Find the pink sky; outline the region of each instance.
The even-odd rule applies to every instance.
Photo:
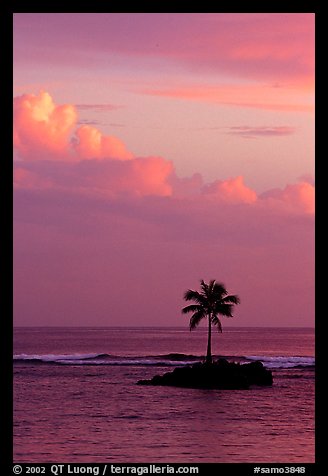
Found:
[[[198,287],[200,279],[222,281],[230,292],[242,298],[233,319],[224,321],[224,325],[247,326],[312,326],[314,322],[314,14],[247,14],[14,14],[14,321],[16,325],[188,325],[188,319],[180,314],[184,290]]]

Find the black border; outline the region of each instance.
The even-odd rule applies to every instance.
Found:
[[[297,2],[279,0],[273,1],[250,0],[247,2],[222,3],[214,5],[212,1],[194,3],[189,5],[189,10],[192,6],[192,11],[186,11],[186,5],[180,2],[169,0],[161,3],[157,2],[148,2],[144,1],[140,2],[114,2],[107,0],[95,0],[91,2],[82,3],[75,0],[57,0],[59,1],[49,0],[46,2],[39,0],[13,0],[7,8],[11,13],[101,13],[313,13],[318,13],[321,9],[321,3],[317,0],[312,1],[304,0],[300,0]]]
[[[1,213],[2,223],[0,235],[1,248],[1,308],[0,357],[0,382],[1,388],[0,423],[2,438],[0,453],[0,464],[1,474],[12,475],[13,433],[13,392],[12,388],[13,376],[12,360],[13,346],[13,328],[12,324],[13,308],[13,215],[12,159],[12,105],[13,83],[12,56],[13,47],[12,42],[12,15],[8,7],[2,12],[2,4],[0,15],[0,40],[3,52],[2,59],[2,73],[0,77],[3,104],[2,111],[4,111],[1,128],[2,136],[1,144],[2,168],[1,205]]]
[[[0,26],[3,66],[0,78],[8,121],[1,126],[6,153],[3,152],[2,164],[4,164],[6,181],[2,181],[1,194],[2,217],[4,224],[1,234],[1,261],[6,267],[1,266],[2,281],[1,304],[2,326],[0,352],[2,393],[1,397],[0,426],[2,435],[0,449],[0,466],[1,474],[8,475],[12,474],[13,450],[13,372],[12,364],[13,344],[13,230],[13,198],[12,175],[12,116],[13,78],[13,32],[12,21],[14,13],[168,13],[315,13],[316,33],[316,114],[315,136],[316,152],[316,220],[315,229],[316,239],[315,243],[316,271],[315,275],[316,313],[315,329],[316,347],[316,395],[315,399],[316,413],[315,447],[316,461],[305,474],[324,474],[324,463],[325,446],[324,437],[325,431],[321,410],[324,404],[324,392],[322,375],[324,354],[323,347],[324,332],[322,322],[325,316],[319,316],[318,304],[324,295],[322,265],[324,261],[324,250],[320,246],[320,237],[324,236],[323,225],[324,221],[322,217],[324,199],[322,182],[325,177],[321,168],[323,158],[321,157],[322,119],[320,121],[320,107],[323,101],[322,92],[322,84],[325,78],[321,56],[324,42],[323,32],[325,28],[322,1],[299,1],[295,3],[278,0],[274,2],[251,1],[240,4],[219,4],[220,12],[215,8],[213,2],[200,2],[192,5],[193,11],[186,12],[186,6],[179,6],[177,2],[167,1],[163,4],[142,2],[126,2],[122,4],[97,0],[83,5],[80,1],[62,0],[42,2],[37,0],[15,0],[9,3],[1,1]],[[235,463],[223,464],[207,464],[206,471],[227,474],[230,468],[233,474],[252,474],[246,470],[256,465]],[[263,463],[263,467],[272,467],[276,465]]]

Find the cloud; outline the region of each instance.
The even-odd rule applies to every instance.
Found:
[[[201,277],[208,279],[215,277],[228,283],[230,290],[241,295],[243,305],[240,317],[236,313],[236,324],[245,325],[313,325],[313,265],[314,187],[310,177],[303,177],[300,182],[259,195],[245,184],[242,176],[216,179],[207,184],[198,172],[189,177],[177,176],[172,162],[161,157],[128,157],[118,138],[109,138],[93,127],[86,125],[76,129],[76,119],[65,112],[65,108],[55,105],[49,96],[25,96],[25,104],[16,103],[18,118],[16,129],[21,160],[14,161],[14,267],[15,321],[17,325],[134,325],[136,318],[140,325],[177,325],[176,312],[182,305],[182,291]],[[72,119],[55,127],[61,115]],[[281,295],[290,297],[281,311]],[[38,126],[44,133],[44,140],[37,130]],[[122,309],[122,292],[126,300]],[[55,148],[57,138],[62,146]]]
[[[217,180],[211,184],[205,185],[203,189],[203,193],[206,198],[214,199],[218,200],[222,202],[233,203],[252,203],[256,202],[257,198],[256,192],[245,186],[242,175],[237,177],[226,180]]]
[[[121,123],[105,123],[98,120],[84,119],[80,119],[77,121],[77,125],[88,125],[92,126],[107,125],[114,128],[124,128],[125,126],[125,124]]]
[[[177,325],[179,321],[178,313],[183,304],[182,295],[185,288],[198,285],[200,277],[206,279],[217,278],[226,283],[230,291],[238,293],[243,301],[231,325],[282,325],[313,325],[313,217],[307,214],[296,214],[271,206],[263,200],[252,203],[232,203],[202,198],[183,198],[160,196],[111,196],[82,191],[74,187],[60,188],[47,189],[15,189],[14,212],[14,272],[15,318],[17,324],[52,325],[134,325],[137,319],[139,325]],[[78,166],[56,161],[55,165],[60,168]],[[130,166],[134,161],[116,162],[116,167]],[[281,296],[288,296],[286,304],[281,308]],[[32,162],[33,166],[47,165],[41,162]],[[92,165],[87,161],[81,161],[80,166]],[[107,162],[97,161],[102,166]],[[181,325],[188,325],[182,319]]]
[[[125,127],[125,124],[121,123],[109,123],[108,125],[112,127],[122,128]]]
[[[283,189],[272,189],[262,194],[260,198],[261,198],[266,207],[280,208],[282,208],[293,213],[303,213],[312,215],[315,211],[315,189],[313,185],[307,182],[303,182],[295,184],[289,184]]]
[[[180,13],[96,14],[80,15],[67,13],[54,15],[50,14],[17,15],[14,19],[14,31],[29,31],[30,59],[46,62],[50,61],[62,64],[73,64],[88,67],[101,63],[111,54],[112,61],[128,58],[133,63],[165,70],[177,64],[189,72],[230,75],[234,77],[296,85],[298,87],[307,87],[313,83],[314,69],[314,13],[223,13],[201,14]],[[26,57],[26,44],[22,41],[15,43],[15,56],[18,60]],[[46,36],[48,41],[41,43],[39,39]],[[58,38],[58,29],[62,32]]]
[[[42,91],[38,96],[27,94],[14,99],[14,145],[21,159],[14,164],[14,183],[16,188],[67,190],[71,193],[111,197],[132,196],[136,197],[153,196],[162,196],[190,202],[201,201],[233,205],[245,204],[249,206],[273,208],[293,213],[314,214],[314,186],[307,180],[303,180],[299,183],[287,185],[283,190],[278,189],[270,190],[258,197],[255,191],[246,185],[242,176],[215,180],[205,185],[201,174],[195,173],[190,177],[177,177],[172,162],[156,156],[144,157],[134,157],[117,137],[104,135],[96,128],[90,125],[82,125],[76,129],[77,115],[73,105],[56,105],[48,93]],[[294,129],[288,126],[265,127],[236,126],[229,129],[230,133],[252,137],[290,134]]]
[[[172,196],[179,198],[184,198],[199,197],[201,193],[201,190],[204,184],[203,178],[200,173],[195,173],[190,177],[178,177],[174,172],[169,178],[169,182],[172,187]]]
[[[55,106],[52,98],[46,91],[41,91],[38,96],[30,94],[25,94],[14,99],[14,122],[13,126],[14,136],[14,147],[22,158],[26,158],[30,160],[38,160],[44,158],[45,156],[62,160],[67,160],[71,158],[69,144],[70,138],[77,120],[77,115],[74,106],[70,105]]]
[[[89,125],[94,126],[102,124],[99,122],[101,121],[95,120],[83,119],[79,119],[77,122],[77,125]]]
[[[312,93],[305,93],[285,87],[278,88],[273,85],[269,85],[265,83],[245,84],[222,84],[218,86],[198,85],[179,87],[170,87],[144,88],[138,91],[145,94],[173,98],[183,100],[189,100],[200,101],[238,107],[262,109],[267,110],[276,110],[290,112],[313,112],[314,108],[314,101]]]
[[[97,129],[89,125],[83,125],[77,128],[78,122],[76,108],[72,104],[62,105],[56,105],[49,93],[42,91],[37,95],[25,94],[14,99],[14,147],[21,159],[28,160],[53,160],[76,161],[89,158],[127,160],[131,159],[133,155],[117,137],[104,135]]]
[[[205,184],[201,175],[197,173],[190,177],[181,178],[176,175],[172,162],[159,157],[141,157],[126,161],[87,159],[78,162],[42,161],[18,162],[14,164],[14,185],[15,189],[46,190],[54,190],[87,197],[103,197],[109,199],[119,199],[123,197],[168,197],[173,202],[183,204],[186,210],[201,207],[209,207],[211,203],[226,207],[231,207],[243,205],[256,210],[275,211],[279,213],[297,215],[313,215],[315,210],[314,198],[314,186],[307,182],[289,184],[283,189],[272,189],[259,195],[245,184],[242,176],[222,180],[218,180]]]
[[[295,128],[290,126],[261,126],[257,127],[247,126],[233,126],[228,128],[228,134],[235,135],[245,138],[250,138],[279,136],[283,136],[290,135],[295,133]]]
[[[87,159],[76,162],[42,161],[18,162],[14,168],[14,187],[41,190],[50,188],[54,190],[92,197],[93,196],[113,197],[132,196],[136,197],[149,195],[168,196],[172,194],[172,188],[169,182],[169,178],[174,171],[172,162],[166,160],[159,157],[144,157],[126,161],[121,161],[110,159],[101,161],[94,159]]]
[[[77,104],[75,105],[76,109],[83,111],[86,110],[88,111],[91,110],[99,112],[104,111],[110,111],[119,109],[123,107],[124,106],[119,105],[109,104]]]
[[[29,189],[40,190],[50,188],[54,188],[55,184],[53,179],[37,172],[37,171],[30,170],[21,166],[14,165],[13,176],[13,183],[15,189]]]
[[[313,174],[307,173],[309,174],[303,174],[302,176],[298,177],[298,180],[301,182],[305,182],[311,184],[313,187],[315,184],[315,178]]]
[[[100,159],[113,158],[120,160],[128,160],[133,158],[133,154],[128,151],[123,143],[118,138],[110,136],[105,136],[97,129],[89,125],[83,125],[76,130],[75,137],[76,138],[73,142],[73,147],[77,155],[81,159],[87,159],[96,158]]]

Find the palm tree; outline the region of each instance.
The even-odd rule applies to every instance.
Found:
[[[211,280],[208,284],[201,280],[201,292],[188,289],[183,296],[186,301],[195,301],[196,304],[192,304],[187,306],[182,309],[182,313],[185,314],[192,312],[193,314],[190,319],[190,330],[195,329],[203,318],[208,318],[208,339],[206,361],[208,364],[212,363],[211,346],[211,334],[212,324],[217,326],[219,332],[222,332],[222,326],[218,315],[229,317],[232,317],[233,305],[241,303],[238,295],[229,295],[224,285],[213,280]]]

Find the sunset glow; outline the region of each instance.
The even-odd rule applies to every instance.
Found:
[[[200,278],[217,278],[228,283],[232,293],[238,292],[242,301],[229,325],[248,326],[313,326],[314,319],[314,14],[281,14],[20,14],[14,14],[14,261],[15,324],[20,325],[92,325],[96,326],[185,325],[180,313],[183,289],[198,284]]]

